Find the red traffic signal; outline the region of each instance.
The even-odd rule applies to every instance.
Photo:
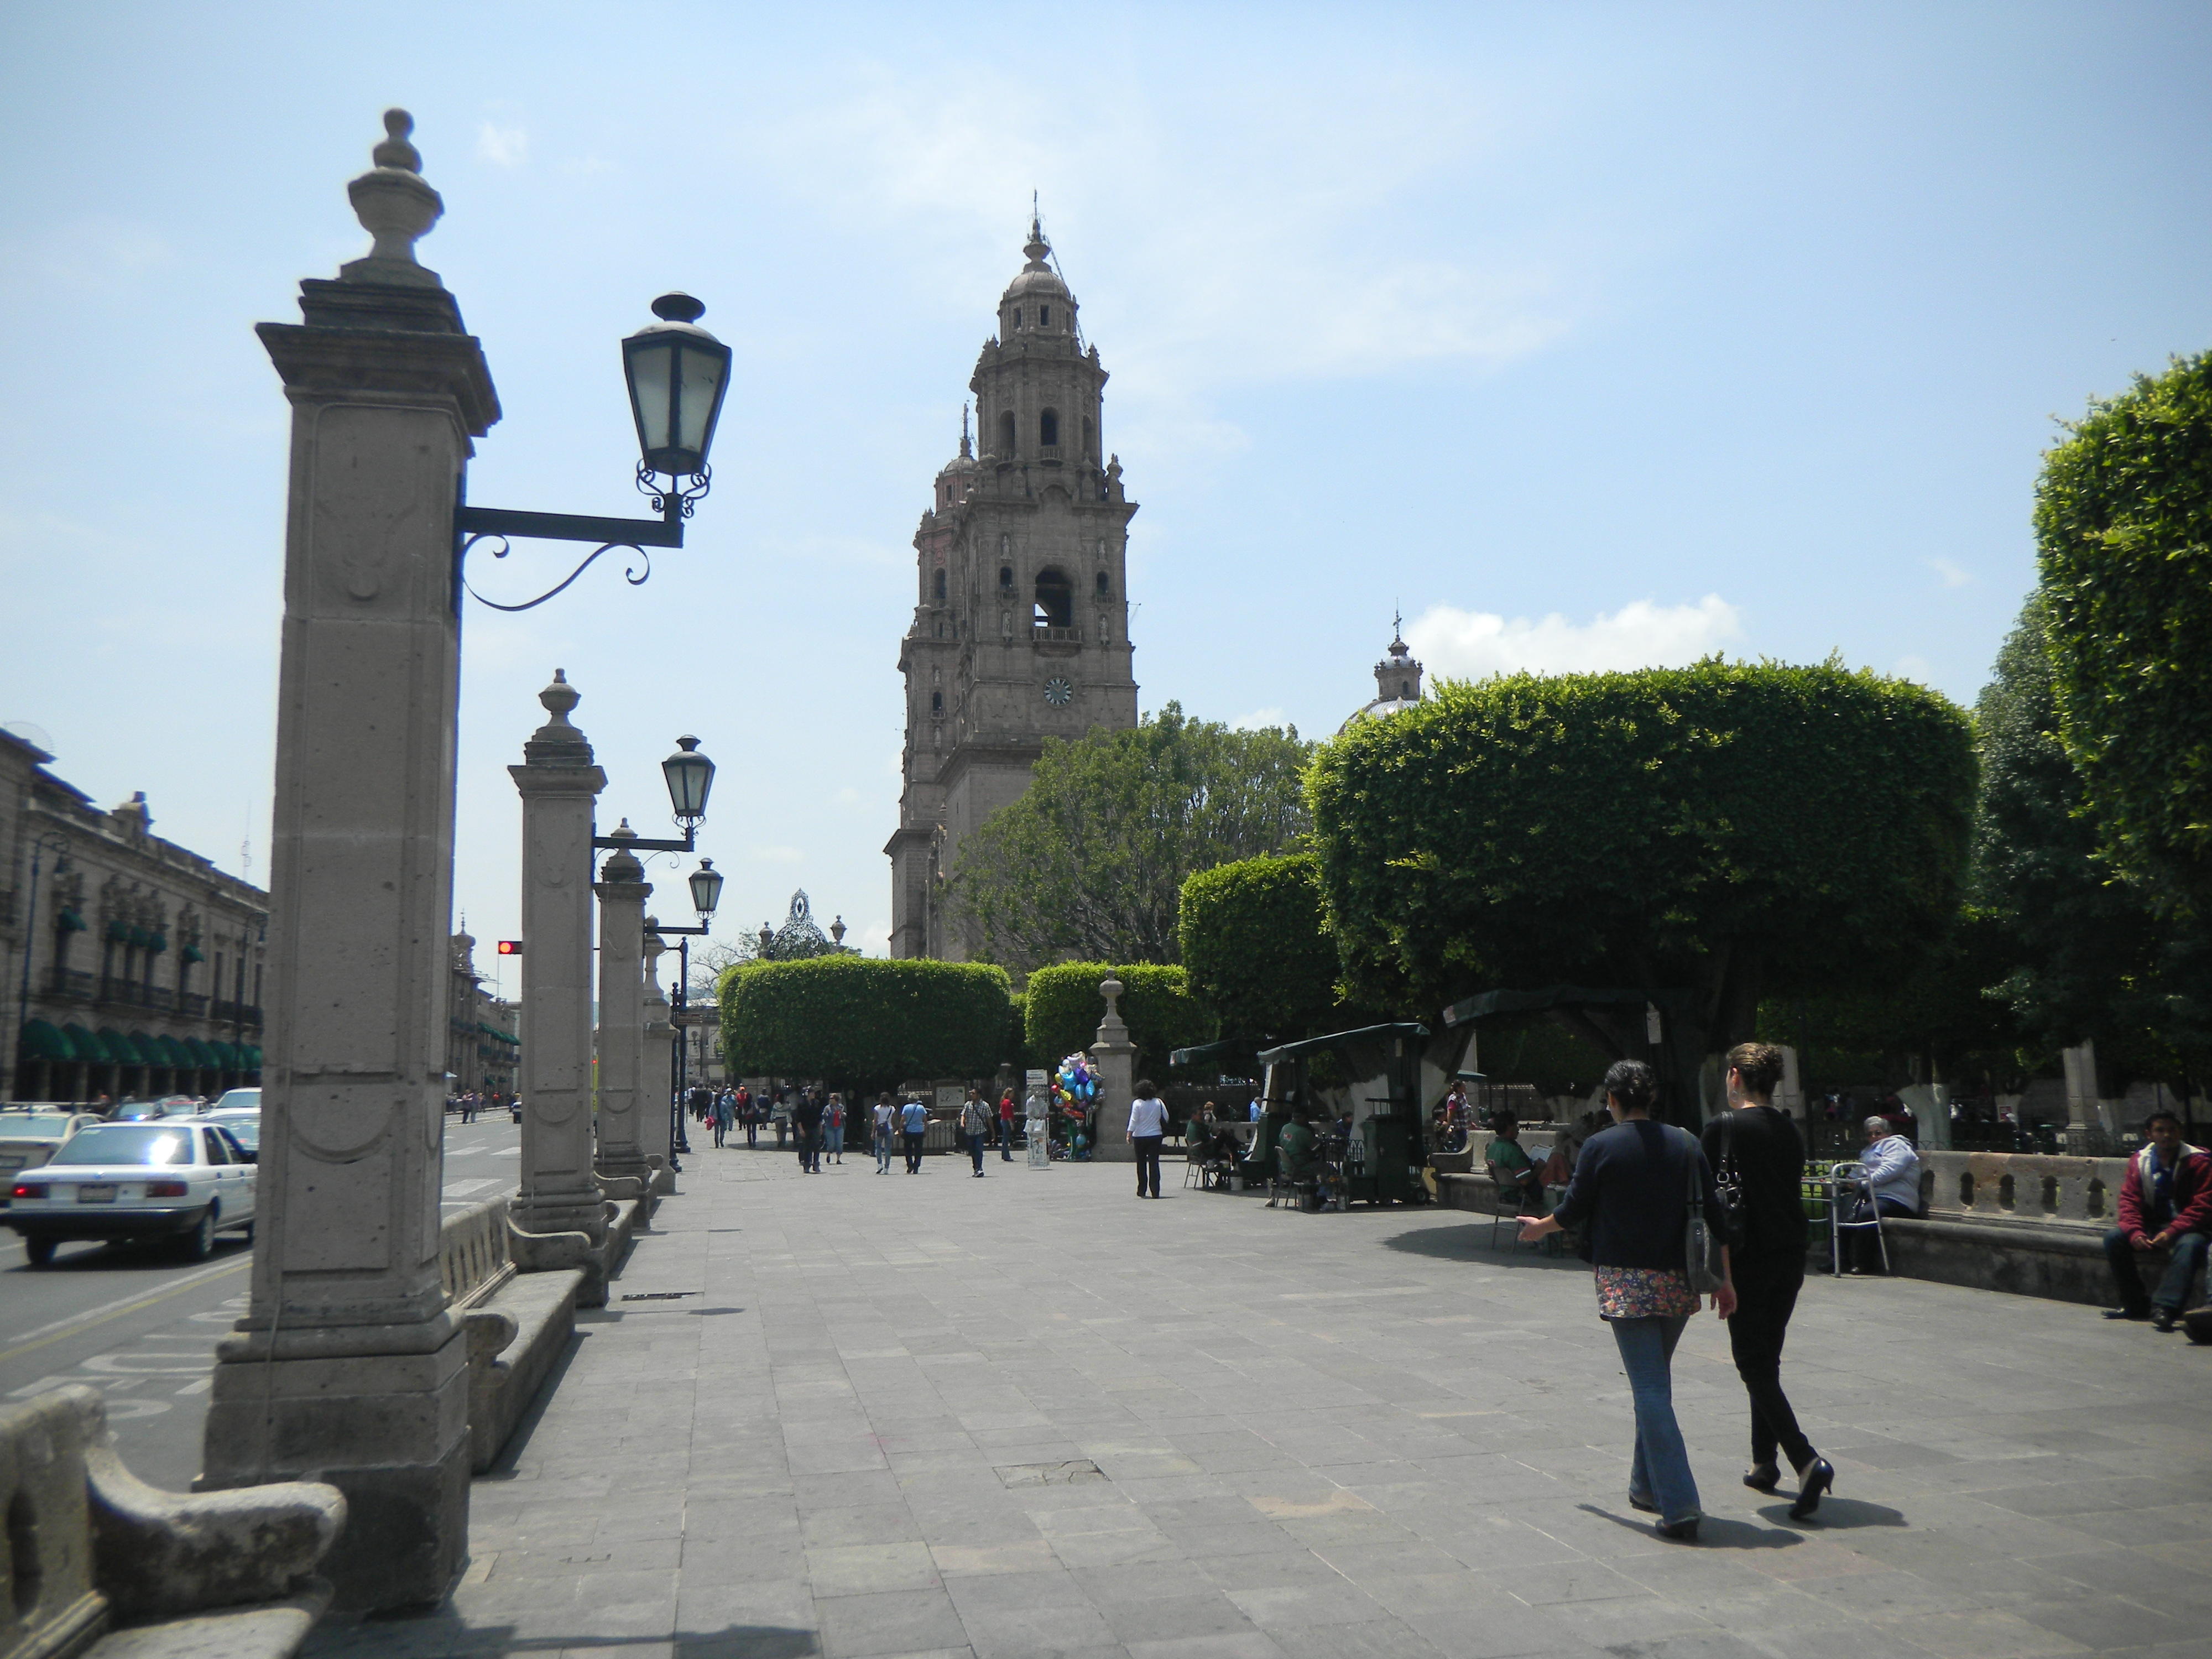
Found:
[[[497,942],[496,953],[501,956],[520,956],[523,952],[523,941],[520,939],[501,939]]]

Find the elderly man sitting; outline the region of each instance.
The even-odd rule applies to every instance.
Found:
[[[1543,1203],[1545,1183],[1542,1170],[1519,1143],[1517,1120],[1511,1113],[1501,1111],[1493,1115],[1493,1138],[1486,1150],[1486,1165],[1500,1199],[1520,1206],[1520,1212],[1537,1212]]]
[[[1864,1172],[1850,1220],[1861,1224],[1881,1217],[1914,1217],[1919,1213],[1920,1163],[1915,1150],[1887,1116],[1870,1116],[1863,1121],[1868,1145],[1859,1161]],[[1851,1235],[1851,1273],[1878,1274],[1881,1272],[1881,1253],[1875,1230],[1869,1227]]]
[[[2212,1227],[2212,1156],[2183,1141],[2181,1123],[2173,1114],[2160,1111],[2145,1121],[2148,1143],[2131,1158],[2118,1203],[2118,1226],[2106,1234],[2104,1246],[2123,1303],[2106,1314],[2108,1318],[2154,1321],[2159,1331],[2170,1331],[2182,1315],[2193,1279],[2205,1267]],[[2137,1264],[2138,1255],[2157,1249],[2168,1250],[2168,1262],[2156,1292],[2146,1297]]]

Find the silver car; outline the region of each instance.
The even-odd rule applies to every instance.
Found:
[[[47,1164],[14,1179],[5,1222],[23,1237],[32,1267],[49,1264],[59,1243],[179,1238],[191,1260],[206,1260],[219,1231],[240,1230],[251,1243],[256,1212],[257,1168],[242,1147],[221,1125],[171,1121],[94,1123],[80,1128],[59,1146]]]
[[[9,1108],[0,1109],[0,1208],[7,1207],[7,1193],[17,1171],[44,1164],[68,1135],[79,1127],[100,1121],[96,1115],[65,1108]]]

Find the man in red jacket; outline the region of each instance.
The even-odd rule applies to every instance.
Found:
[[[2204,1269],[2212,1239],[2212,1154],[2183,1142],[2181,1123],[2172,1113],[2159,1112],[2145,1121],[2149,1143],[2131,1158],[2118,1200],[2118,1226],[2106,1235],[2105,1249],[2123,1302],[2120,1307],[2106,1311],[2108,1319],[2153,1320],[2160,1332],[2172,1330],[2182,1315],[2194,1277]],[[2154,1295],[2146,1297],[2136,1257],[2154,1249],[2167,1249],[2170,1261]]]

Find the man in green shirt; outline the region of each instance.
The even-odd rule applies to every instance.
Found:
[[[1492,1126],[1494,1136],[1486,1152],[1486,1165],[1501,1198],[1513,1197],[1525,1214],[1536,1212],[1543,1204],[1544,1190],[1541,1171],[1518,1142],[1518,1121],[1511,1115],[1502,1112],[1495,1115]]]

